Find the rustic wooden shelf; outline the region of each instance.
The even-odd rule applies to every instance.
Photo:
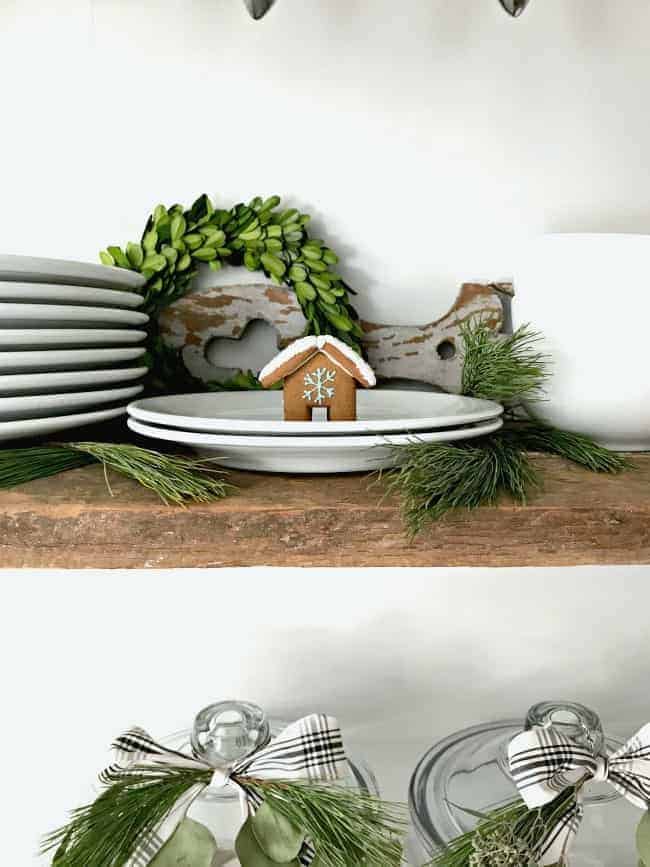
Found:
[[[271,565],[280,566],[510,566],[650,563],[650,454],[635,456],[636,471],[615,477],[593,475],[550,457],[535,458],[546,478],[545,488],[524,508],[505,501],[492,508],[452,516],[426,530],[411,544],[405,536],[396,499],[381,500],[382,491],[362,476],[290,477],[248,473],[231,473],[240,492],[218,503],[184,509],[163,506],[156,497],[128,480],[111,476],[112,497],[99,467],[91,466],[0,493],[0,564],[6,568],[155,568]]]

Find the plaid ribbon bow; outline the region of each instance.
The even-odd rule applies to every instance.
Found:
[[[534,727],[516,736],[510,743],[508,753],[511,774],[522,798],[529,809],[538,808],[550,803],[566,789],[588,781],[607,782],[624,797],[639,808],[647,810],[650,804],[650,724],[647,724],[621,748],[609,756],[595,756],[589,749],[575,744],[554,727]],[[556,864],[565,857],[577,833],[584,811],[580,785],[573,800],[554,819],[554,823],[540,842],[536,853],[540,867]]]
[[[238,790],[244,809],[253,815],[262,802],[258,794],[246,789],[246,778],[273,780],[303,780],[316,783],[332,782],[342,777],[346,766],[346,757],[338,722],[332,717],[314,714],[300,719],[290,725],[267,744],[227,769],[215,768],[197,757],[169,749],[156,742],[143,729],[135,728],[120,736],[113,745],[116,755],[116,763],[108,770],[118,773],[150,768],[173,767],[213,771],[212,780],[207,784],[200,783],[191,787],[178,799],[161,824],[141,841],[125,867],[146,867],[171,837],[195,799],[208,787],[231,785]],[[313,847],[306,842],[299,856],[300,864],[309,865],[316,855]]]

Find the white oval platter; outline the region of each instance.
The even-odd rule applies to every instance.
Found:
[[[56,324],[70,323],[71,327],[93,326],[97,324],[129,326],[143,326],[149,321],[149,315],[135,311],[116,308],[68,305],[61,305],[6,303],[0,302],[0,328],[30,328],[42,325],[47,327]]]
[[[114,408],[68,415],[60,415],[36,419],[0,422],[0,441],[9,441],[17,439],[33,438],[47,435],[71,428],[80,427],[110,420],[118,417],[126,413],[126,404]]]
[[[105,266],[100,264],[36,257],[1,254],[0,259],[0,280],[47,283],[61,283],[106,288],[140,289],[145,285],[145,279],[141,274],[125,269]]]
[[[109,306],[120,308],[136,309],[144,303],[144,297],[139,294],[121,290],[114,290],[91,287],[60,284],[31,283],[14,281],[0,281],[0,301],[53,303]]]
[[[48,372],[67,369],[81,370],[104,365],[116,364],[135,360],[142,357],[147,350],[143,347],[114,347],[105,349],[77,349],[61,350],[53,349],[29,351],[0,351],[0,374],[12,374],[31,371],[39,371]]]
[[[74,412],[84,407],[89,407],[115,401],[125,401],[142,392],[144,386],[139,385],[126,388],[54,394],[42,394],[13,397],[0,397],[0,420],[22,420],[42,417],[57,413]]]
[[[146,337],[146,332],[138,330],[116,329],[68,329],[64,328],[46,329],[31,328],[27,329],[6,329],[0,328],[0,348],[13,348],[20,349],[24,347],[43,348],[62,346],[76,346],[80,347],[97,346],[110,346],[114,344],[132,344],[142,342]]]
[[[397,458],[387,446],[407,444],[416,441],[429,442],[450,442],[478,437],[498,430],[504,424],[500,418],[474,426],[454,429],[420,432],[416,435],[401,435],[341,437],[222,436],[153,426],[128,418],[128,425],[131,430],[144,436],[190,446],[200,454],[213,458],[226,467],[264,472],[314,474],[329,473],[361,472],[394,466]]]
[[[32,374],[12,374],[8,375],[0,374],[0,394],[49,394],[68,389],[72,389],[85,386],[94,386],[131,381],[142,377],[147,373],[148,367],[137,367],[133,368],[118,368],[99,370],[52,372]]]
[[[147,398],[133,403],[129,408],[129,415],[143,422],[184,429],[215,433],[232,433],[291,436],[298,435],[345,435],[395,431],[400,432],[453,426],[478,422],[499,416],[503,410],[500,404],[490,401],[454,395],[403,389],[360,389],[357,393],[357,421],[347,422],[314,421],[310,422],[288,422],[283,420],[283,392],[271,391],[204,393]]]

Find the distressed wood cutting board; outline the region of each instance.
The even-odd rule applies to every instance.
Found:
[[[464,283],[449,311],[440,318],[420,326],[389,325],[362,321],[363,341],[369,362],[379,379],[407,379],[425,383],[450,393],[459,393],[461,384],[462,367],[461,324],[472,318],[482,318],[496,333],[504,329],[512,287],[506,283]],[[253,283],[233,286],[214,286],[199,289],[171,305],[162,313],[159,321],[162,338],[168,345],[181,350],[184,363],[192,375],[206,382],[222,379],[223,369],[215,367],[207,357],[208,346],[216,339],[239,340],[250,323],[261,320],[271,326],[277,334],[277,351],[305,334],[307,322],[294,294],[284,287]],[[237,373],[237,367],[228,372]]]

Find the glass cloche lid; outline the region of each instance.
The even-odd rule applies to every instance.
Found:
[[[163,743],[168,748],[191,754],[213,766],[227,768],[264,746],[288,724],[281,720],[267,717],[264,711],[255,704],[239,701],[223,701],[208,706],[198,714],[191,729],[185,729],[167,737]],[[186,817],[207,827],[215,838],[218,848],[210,867],[236,867],[240,863],[235,853],[235,840],[243,822],[242,809],[237,787],[230,785],[217,788],[208,787],[191,805]],[[362,762],[348,757],[345,777],[335,783],[378,796],[378,787],[372,771]]]
[[[508,766],[508,747],[512,738],[525,730],[551,726],[595,757],[610,754],[622,746],[621,741],[604,735],[599,717],[591,710],[577,703],[561,701],[540,703],[531,708],[524,719],[507,719],[475,726],[455,733],[434,745],[421,759],[412,776],[409,793],[410,809],[416,837],[419,863],[423,863],[444,849],[451,841],[476,827],[478,814],[485,814],[516,799],[518,794]],[[584,817],[567,863],[573,867],[636,867],[638,860],[635,847],[635,830],[640,818],[639,811],[614,790],[610,783],[590,781],[584,787]]]

